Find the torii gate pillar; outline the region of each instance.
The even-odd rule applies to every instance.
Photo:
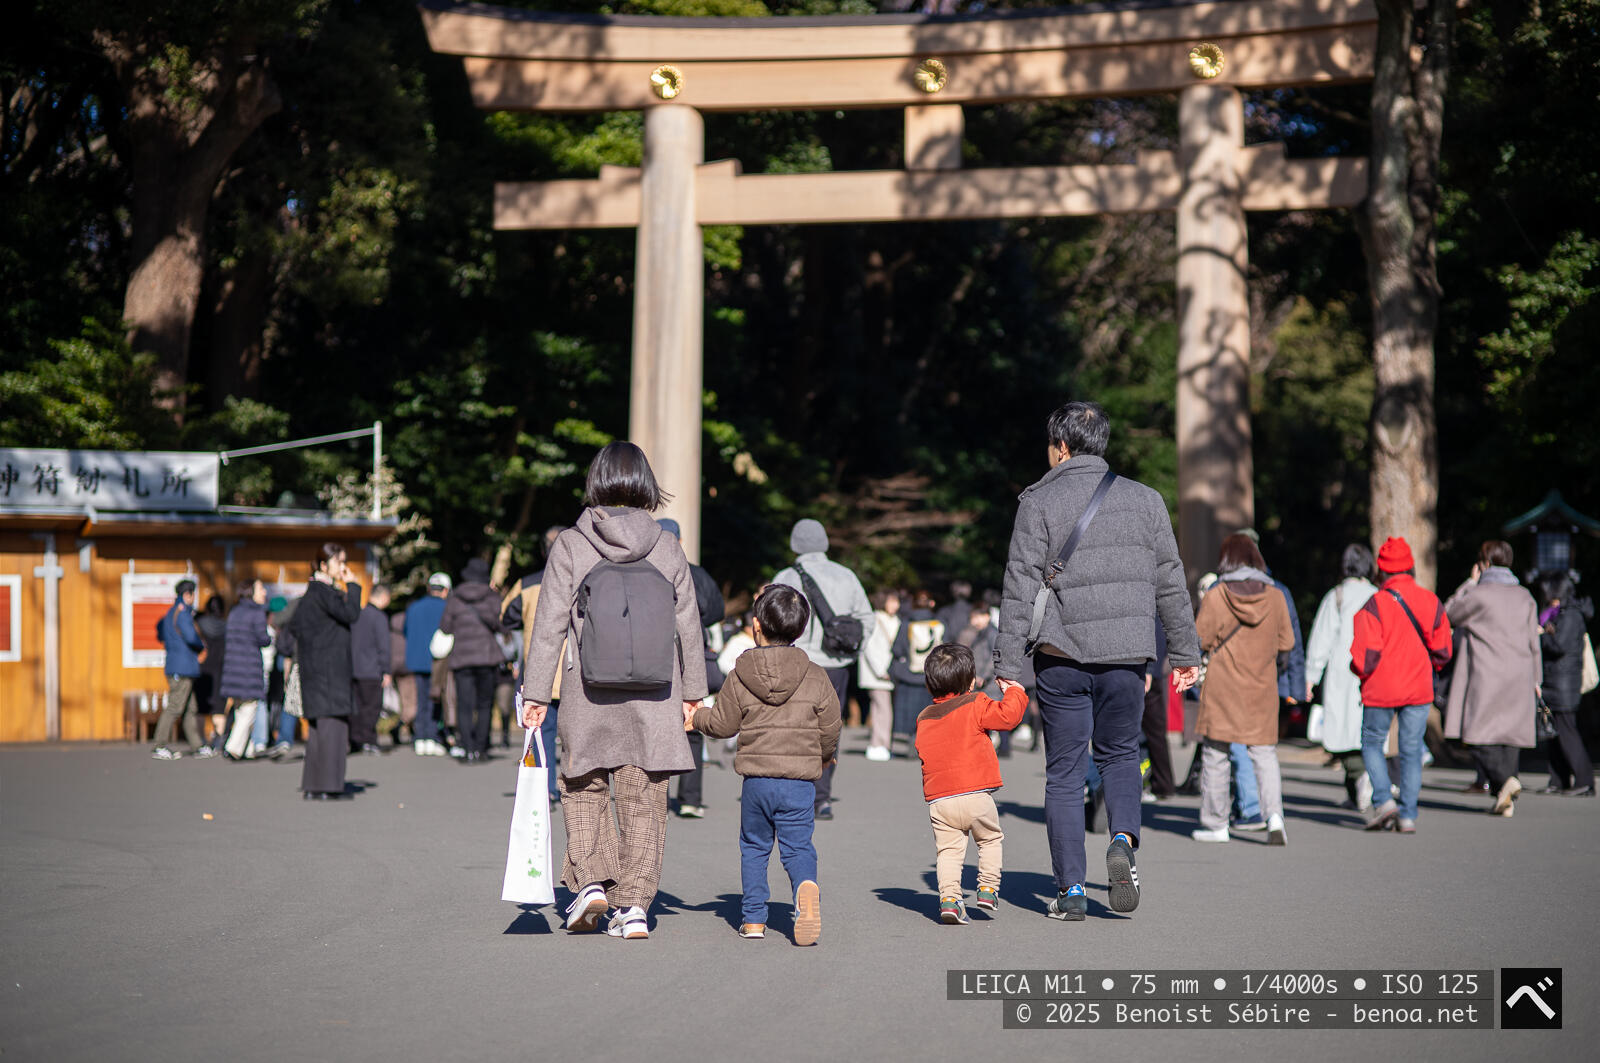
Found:
[[[704,159],[704,125],[700,113],[691,107],[673,104],[646,109],[637,247],[629,434],[632,441],[643,448],[663,489],[674,496],[661,515],[675,518],[681,527],[683,549],[691,562],[699,561],[701,530],[702,341],[704,294],[703,242],[695,205],[696,168]]]
[[[1247,238],[1242,194],[1243,116],[1240,92],[1226,85],[1200,84],[1184,88],[1179,95],[1179,165],[1182,181],[1177,217],[1178,334],[1176,420],[1180,548],[1191,592],[1202,574],[1215,569],[1222,538],[1234,530],[1253,526],[1253,464],[1249,396],[1250,332],[1247,281]]]

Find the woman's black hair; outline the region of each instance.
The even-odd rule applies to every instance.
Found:
[[[312,562],[312,569],[313,573],[320,570],[326,562],[330,562],[347,553],[344,547],[336,543],[325,542],[315,552]]]
[[[1351,544],[1345,548],[1342,557],[1342,573],[1345,578],[1359,578],[1371,580],[1374,570],[1374,560],[1370,549],[1361,544]]]
[[[606,445],[594,458],[588,470],[585,495],[585,506],[632,507],[654,512],[672,498],[659,487],[644,451],[631,442],[617,441]]]
[[[1551,602],[1558,601],[1566,603],[1572,599],[1575,588],[1569,575],[1565,572],[1541,577],[1538,582],[1541,599],[1544,605],[1548,606]]]

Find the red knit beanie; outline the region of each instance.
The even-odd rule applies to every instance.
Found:
[[[1377,566],[1380,573],[1389,574],[1407,571],[1415,567],[1412,553],[1406,539],[1399,537],[1390,537],[1382,545],[1377,556]]]

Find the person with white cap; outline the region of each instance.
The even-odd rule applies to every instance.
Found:
[[[450,577],[445,572],[435,572],[427,580],[427,596],[406,607],[403,631],[406,649],[405,662],[416,686],[417,711],[413,726],[413,750],[418,755],[443,756],[446,748],[438,741],[438,729],[430,688],[435,661],[430,646],[439,626],[452,585]]]

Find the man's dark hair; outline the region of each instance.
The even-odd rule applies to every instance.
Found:
[[[654,512],[672,497],[660,488],[644,452],[632,442],[616,441],[605,446],[594,458],[588,470],[585,497],[585,506],[632,507]]]
[[[174,588],[175,596],[180,598],[184,595],[196,591],[196,584],[193,580],[187,579],[179,580]]]
[[[757,597],[754,604],[754,617],[759,623],[766,641],[773,644],[791,645],[805,632],[810,618],[810,607],[801,593],[786,585],[775,584],[767,587]]]
[[[959,644],[945,643],[932,648],[924,663],[925,683],[930,694],[936,698],[968,692],[972,687],[976,673],[975,659],[970,649]]]
[[[1253,568],[1264,571],[1266,564],[1259,550],[1251,539],[1243,534],[1237,533],[1227,537],[1223,542],[1220,552],[1217,572],[1220,577],[1242,568]]]
[[[955,580],[950,583],[950,588],[953,600],[958,599],[970,599],[973,592],[972,584],[968,581],[964,580]]]
[[[1097,403],[1074,401],[1063,405],[1050,416],[1048,424],[1049,443],[1053,446],[1065,446],[1071,456],[1085,455],[1104,456],[1109,438],[1109,422],[1104,410]]]
[[[1509,543],[1498,540],[1491,540],[1482,543],[1479,554],[1479,562],[1486,567],[1501,567],[1510,568],[1513,563],[1514,557],[1512,548]]]
[[[1370,580],[1374,571],[1373,555],[1367,547],[1361,544],[1351,544],[1345,548],[1342,557],[1342,573],[1345,578],[1361,578]]]

